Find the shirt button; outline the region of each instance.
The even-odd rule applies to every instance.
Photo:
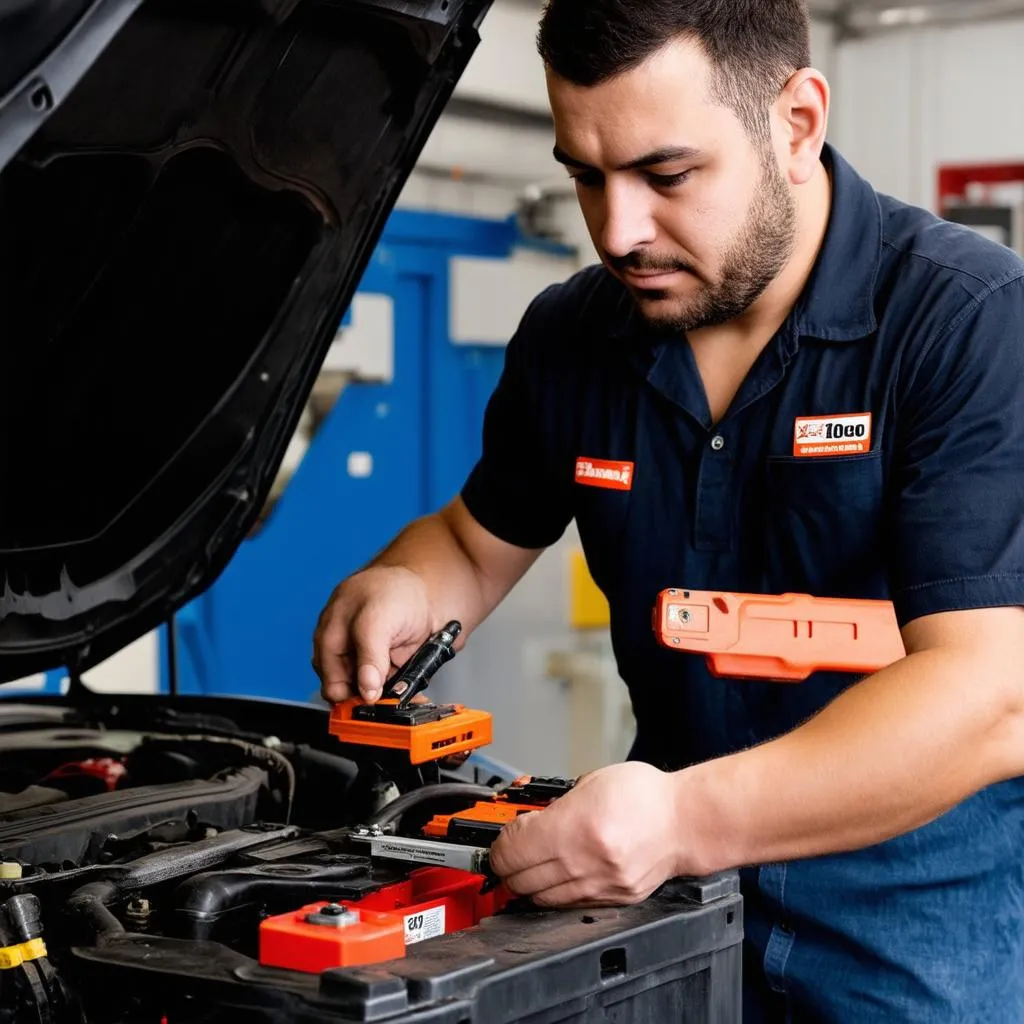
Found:
[[[720,435],[713,437],[711,444],[711,448],[717,452],[722,451],[725,447],[726,443],[724,438]]]

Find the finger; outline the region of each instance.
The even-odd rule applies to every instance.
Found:
[[[313,668],[317,675],[321,677],[321,696],[327,703],[334,704],[340,703],[350,698],[353,694],[353,686],[351,682],[351,672],[349,671],[347,680],[340,683],[336,681],[329,683],[324,680],[315,657],[312,661]],[[347,663],[350,659],[344,654],[343,659]]]
[[[379,699],[391,665],[391,638],[379,617],[362,610],[353,621],[351,629],[351,645],[354,650],[357,669],[356,680],[361,697],[371,704]]]
[[[499,876],[504,878],[557,859],[557,853],[546,833],[546,829],[532,827],[535,822],[539,821],[545,812],[535,811],[520,815],[505,827],[491,848],[490,859],[491,867]]]
[[[351,695],[353,675],[351,658],[349,652],[349,638],[345,618],[341,611],[332,607],[323,625],[319,627],[314,639],[313,667],[320,679],[325,698],[329,700],[342,700]]]
[[[593,909],[612,908],[636,905],[644,901],[641,897],[631,892],[614,888],[595,887],[593,883],[585,879],[580,879],[562,884],[532,896],[531,900],[536,906],[547,909]]]
[[[592,894],[585,880],[573,880],[550,888],[544,891],[532,895],[532,902],[539,907],[554,909],[577,908],[589,908],[609,905],[598,897]]]
[[[562,861],[554,860],[532,867],[509,876],[503,876],[503,881],[507,889],[515,895],[521,897],[530,897],[564,885],[575,880],[571,872]]]

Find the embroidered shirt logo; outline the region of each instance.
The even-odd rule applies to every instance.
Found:
[[[633,482],[635,466],[633,462],[618,462],[584,458],[580,457],[576,465],[576,482],[583,485],[623,491],[631,491]]]
[[[795,422],[794,443],[794,457],[816,457],[866,453],[871,451],[872,413],[797,418]]]

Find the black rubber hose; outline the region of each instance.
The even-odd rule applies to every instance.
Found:
[[[410,810],[430,802],[451,799],[474,801],[492,799],[495,791],[485,786],[471,783],[443,783],[424,787],[407,792],[386,805],[372,816],[366,824],[384,827],[396,822]]]
[[[366,858],[354,858],[337,864],[272,864],[206,873],[184,881],[175,893],[174,932],[175,937],[197,940],[211,939],[216,926],[226,913],[254,903],[260,903],[270,898],[293,900],[298,905],[323,899],[357,899],[370,884],[370,864]]]
[[[96,941],[124,935],[127,930],[108,908],[107,904],[116,901],[119,895],[118,883],[113,878],[88,883],[74,892],[65,905],[67,911],[81,920],[87,927]]]
[[[326,752],[310,746],[301,745],[294,748],[297,759],[308,764],[344,777],[346,784],[354,781],[358,773],[358,767],[350,760],[338,754]]]
[[[193,874],[218,865],[240,851],[297,835],[297,828],[290,826],[269,829],[248,829],[234,830],[189,845],[183,849],[171,849],[150,854],[125,867],[112,869],[108,877],[89,882],[75,891],[65,905],[68,911],[83,921],[96,939],[125,934],[125,928],[108,909],[109,904],[116,902],[126,892]]]

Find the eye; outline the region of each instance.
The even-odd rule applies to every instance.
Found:
[[[598,187],[602,184],[603,178],[600,173],[592,171],[585,171],[574,174],[570,174],[570,178],[578,185],[587,188],[594,188]]]
[[[688,170],[672,175],[666,175],[650,174],[649,179],[652,185],[657,188],[673,188],[686,182],[692,174],[692,170]]]

